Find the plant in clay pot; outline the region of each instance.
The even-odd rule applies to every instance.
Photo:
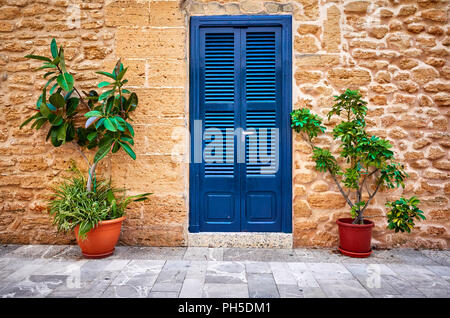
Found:
[[[379,190],[384,188],[391,189],[402,187],[407,176],[403,165],[396,161],[391,143],[387,140],[370,134],[366,131],[367,102],[363,100],[358,90],[347,90],[339,96],[334,96],[335,102],[328,114],[328,120],[335,116],[342,120],[334,126],[332,133],[333,139],[339,142],[339,155],[343,164],[338,163],[337,159],[329,149],[319,147],[314,144],[314,138],[326,132],[326,128],[321,117],[313,113],[307,108],[295,109],[291,114],[291,127],[311,146],[316,170],[330,175],[350,209],[350,218],[342,218],[337,220],[339,228],[340,244],[339,250],[346,255],[356,257],[366,257],[370,255],[371,249],[370,245],[372,228],[375,224],[364,217],[364,213]],[[397,231],[409,231],[415,226],[411,219],[425,219],[423,212],[418,209],[417,204],[421,201],[413,197],[409,199],[401,198],[395,203],[389,201],[386,205],[392,209],[387,213],[389,221],[388,228]]]
[[[78,174],[70,181],[65,182],[55,189],[55,199],[48,205],[59,230],[75,230],[76,237],[84,255],[88,257],[104,257],[112,254],[119,237],[126,206],[132,201],[144,201],[150,193],[141,194],[136,196],[116,198],[117,189],[112,188],[110,183],[98,182],[95,171],[99,162],[109,154],[122,150],[135,161],[136,155],[133,149],[134,137],[131,114],[138,106],[138,96],[123,87],[128,81],[124,77],[127,70],[119,60],[111,73],[102,71],[96,72],[107,77],[109,81],[102,81],[97,86],[105,91],[99,94],[95,89],[81,94],[74,84],[74,79],[66,67],[63,46],[58,47],[54,38],[50,46],[51,57],[29,54],[26,58],[43,61],[43,65],[36,70],[46,69],[43,77],[47,80],[33,110],[34,114],[25,120],[20,127],[31,123],[31,129],[48,129],[46,138],[55,147],[70,144],[76,148],[88,165],[87,177],[82,177]],[[105,235],[111,236],[108,240]],[[89,154],[95,150],[95,154]],[[109,240],[109,244],[103,243]]]

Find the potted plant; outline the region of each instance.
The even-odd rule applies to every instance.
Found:
[[[89,191],[86,189],[87,181],[83,174],[73,164],[70,170],[76,174],[72,177],[68,178],[54,188],[54,196],[49,203],[49,212],[54,217],[53,224],[57,226],[58,231],[62,231],[67,232],[74,231],[78,243],[84,256],[88,258],[97,258],[106,257],[113,254],[116,245],[120,234],[122,221],[125,219],[125,213],[128,203],[145,200],[148,194],[143,194],[132,196],[125,196],[125,190],[111,187],[111,180],[97,180],[96,184],[95,191]]]
[[[329,173],[350,208],[350,218],[341,218],[337,220],[339,231],[340,244],[339,249],[343,255],[358,257],[368,257],[371,253],[371,236],[374,223],[364,217],[364,213],[374,197],[381,188],[393,188],[404,187],[404,180],[408,177],[403,165],[395,161],[392,146],[389,141],[379,137],[371,135],[366,131],[366,124],[367,102],[363,100],[358,90],[347,90],[342,94],[334,97],[336,102],[328,113],[328,121],[334,116],[338,116],[341,120],[333,129],[332,135],[334,140],[339,141],[339,154],[343,163],[339,164],[331,151],[314,145],[314,138],[326,132],[326,127],[322,125],[323,119],[306,108],[294,110],[291,114],[292,128],[311,146],[316,170]],[[394,202],[387,202],[387,206],[392,209],[387,213],[389,222],[388,228],[397,231],[410,231],[414,226],[413,219],[425,219],[423,212],[418,209],[417,204],[421,201],[413,197],[409,199],[401,198]]]
[[[50,44],[51,57],[31,55],[24,57],[45,62],[38,70],[44,69],[48,71],[42,76],[47,80],[33,110],[34,114],[25,120],[20,127],[32,122],[31,128],[38,130],[44,127],[49,127],[46,140],[50,139],[52,146],[57,147],[66,144],[73,144],[88,165],[87,178],[76,176],[70,181],[65,182],[55,189],[55,198],[48,207],[59,230],[75,230],[77,241],[86,257],[104,257],[112,254],[119,237],[121,225],[124,218],[125,209],[130,202],[145,200],[150,193],[119,199],[115,198],[116,189],[113,189],[109,183],[102,182],[98,184],[96,176],[96,169],[99,162],[110,153],[115,153],[122,149],[135,161],[136,155],[132,148],[134,144],[134,131],[130,116],[138,104],[137,94],[122,87],[128,82],[124,77],[127,70],[119,60],[111,73],[100,71],[96,73],[109,77],[107,81],[102,81],[97,86],[105,90],[100,94],[95,90],[81,93],[74,85],[74,79],[67,69],[62,46],[58,47],[54,38]],[[86,150],[97,150],[91,159]]]

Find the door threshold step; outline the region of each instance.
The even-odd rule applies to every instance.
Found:
[[[188,246],[199,247],[230,247],[253,248],[284,248],[291,249],[293,245],[293,240],[292,233],[255,232],[203,232],[199,233],[188,233]]]

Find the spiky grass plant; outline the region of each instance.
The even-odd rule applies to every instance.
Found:
[[[98,180],[95,191],[88,191],[86,188],[87,181],[83,174],[76,168],[72,166],[71,170],[75,173],[72,177],[67,178],[62,182],[53,188],[54,195],[49,202],[49,212],[53,217],[53,224],[57,226],[58,231],[67,232],[73,231],[78,224],[79,230],[78,234],[81,239],[85,239],[88,232],[97,226],[100,221],[116,219],[125,215],[127,206],[132,202],[142,201],[148,199],[147,196],[152,193],[146,193],[133,196],[125,196],[125,189],[120,189],[112,187],[110,180]]]

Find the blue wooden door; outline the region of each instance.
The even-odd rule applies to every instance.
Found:
[[[213,17],[214,24],[203,27],[191,20],[193,34],[191,40],[191,143],[192,157],[190,176],[190,231],[229,232],[249,231],[256,232],[291,232],[291,227],[291,141],[289,115],[291,92],[290,37],[283,23],[249,23],[258,19],[241,17],[238,25],[229,24],[226,17]]]

